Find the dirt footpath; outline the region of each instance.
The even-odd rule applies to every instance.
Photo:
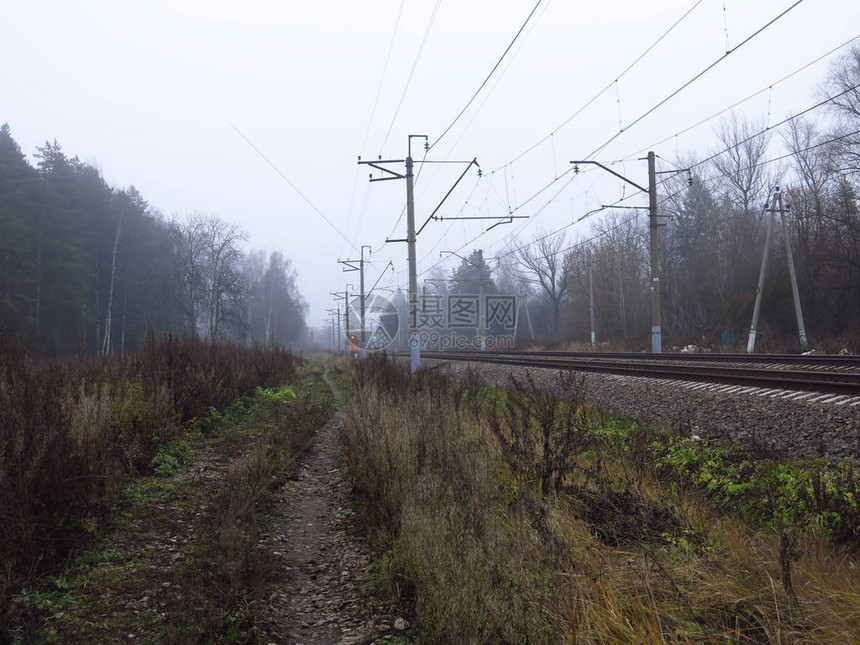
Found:
[[[369,573],[370,549],[353,524],[349,486],[340,468],[340,435],[343,425],[343,414],[337,414],[315,437],[295,480],[286,484],[280,496],[284,521],[282,534],[265,537],[283,570],[285,585],[279,597],[273,600],[272,624],[268,630],[273,642],[308,645],[353,645],[380,642],[409,642],[392,638],[405,623],[394,616],[378,612],[368,604],[362,585]],[[326,378],[336,398],[341,398],[335,385]]]

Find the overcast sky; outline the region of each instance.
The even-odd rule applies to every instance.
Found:
[[[396,269],[383,276],[379,286],[406,285],[406,245],[383,243],[387,236],[405,237],[405,220],[395,227],[406,197],[402,180],[370,184],[356,157],[404,158],[408,134],[440,135],[479,86],[533,8],[535,0],[247,1],[10,0],[4,4],[0,26],[0,117],[29,156],[47,139],[56,138],[66,151],[100,167],[108,183],[121,188],[134,184],[152,205],[168,215],[205,210],[245,227],[253,247],[283,251],[297,266],[300,289],[311,305],[309,324],[319,326],[332,302],[328,292],[358,281],[356,274],[342,274],[337,261],[358,253],[277,174],[231,126],[231,122],[357,247],[371,244],[373,264],[366,277],[371,285],[390,259]],[[485,173],[480,181],[472,169],[439,213],[443,215],[505,215],[566,170],[571,159],[584,157],[791,5],[794,0],[605,0],[598,2],[543,0],[534,18],[477,100],[426,158],[441,160],[478,160]],[[860,34],[860,3],[856,0],[806,0],[663,106],[615,138],[596,158],[605,161],[627,159],[613,167],[640,183],[647,183],[642,151],[669,137],[653,149],[666,161],[688,151],[702,153],[713,147],[716,119],[674,138],[675,133],[757,91]],[[472,244],[490,257],[519,240],[563,225],[600,204],[632,193],[600,170],[566,176],[516,213],[535,216],[493,229]],[[738,107],[737,114],[774,123],[821,100],[820,86],[836,53]],[[439,262],[439,250],[456,250],[488,227],[484,221],[432,222],[418,239],[419,273]],[[418,223],[423,222],[463,169],[453,164],[426,167],[416,186]],[[556,128],[608,84],[692,7],[688,16],[640,62],[564,128]],[[571,240],[589,235],[592,219],[567,229]],[[553,131],[552,137],[516,162],[505,164]],[[404,95],[422,41],[425,45]],[[424,157],[419,141],[413,156]]]

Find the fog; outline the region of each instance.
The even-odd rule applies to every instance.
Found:
[[[310,305],[309,325],[320,325],[331,302],[330,293],[349,281],[336,260],[355,256],[360,245],[372,245],[371,285],[390,260],[395,268],[379,284],[391,288],[406,284],[406,245],[383,243],[387,236],[404,237],[404,222],[394,227],[404,203],[405,185],[398,181],[370,184],[356,157],[403,158],[409,133],[439,137],[489,72],[533,6],[532,2],[404,2],[388,65],[382,78],[401,2],[173,2],[41,1],[7,3],[0,29],[0,53],[4,62],[0,115],[28,156],[47,139],[57,139],[67,152],[97,165],[112,186],[135,185],[147,201],[167,215],[211,212],[248,230],[250,247],[284,252],[298,269],[298,286]],[[568,168],[568,161],[588,154],[790,6],[786,0],[569,3],[545,0],[502,65],[470,108],[427,158],[477,160],[485,173],[477,193],[488,204],[483,212],[504,215]],[[615,168],[641,183],[647,180],[641,150],[665,138],[654,150],[666,161],[686,152],[702,154],[716,145],[713,120],[674,138],[673,134],[771,84],[856,35],[860,6],[852,0],[807,0],[737,50],[687,88],[611,142],[597,157],[604,161],[627,159]],[[474,242],[488,257],[536,231],[560,227],[598,205],[629,194],[629,186],[603,173],[586,171],[544,208],[555,188],[519,211],[532,218],[496,228]],[[738,107],[737,114],[773,123],[818,102],[830,56]],[[485,221],[432,222],[418,239],[419,273],[438,262],[440,250],[455,250],[487,228]],[[425,169],[417,184],[417,219],[423,222],[462,170],[457,165]],[[504,170],[492,173],[551,132],[617,76],[693,5],[691,13],[612,88],[542,145]],[[443,214],[457,215],[477,180],[471,174],[451,196]],[[246,142],[238,129],[348,238],[348,243]],[[588,235],[595,217],[567,230],[569,238]],[[426,42],[405,95],[404,90],[426,32]]]

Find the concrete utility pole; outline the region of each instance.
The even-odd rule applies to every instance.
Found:
[[[656,177],[656,157],[654,152],[650,151],[646,157],[648,164],[649,185],[647,189],[600,163],[592,160],[576,160],[569,162],[576,165],[585,164],[595,165],[649,195],[650,259],[650,286],[652,298],[651,349],[652,353],[662,353],[662,329],[659,248],[659,221],[661,217],[657,211],[658,207]],[[574,169],[578,173],[578,166]]]
[[[405,239],[387,239],[386,242],[407,242],[409,280],[408,285],[408,294],[410,313],[409,338],[411,371],[417,371],[420,366],[420,344],[417,332],[418,284],[417,275],[416,237],[431,220],[438,219],[436,213],[472,165],[477,166],[477,160],[465,161],[434,161],[423,159],[418,163],[459,163],[468,164],[467,168],[420,228],[416,231],[415,218],[414,189],[414,161],[411,154],[411,142],[413,138],[425,138],[425,150],[429,150],[427,135],[408,135],[408,153],[406,159],[390,160],[362,161],[359,156],[358,164],[367,165],[383,173],[382,177],[370,177],[370,182],[406,179],[407,207],[407,235]],[[405,174],[401,174],[388,168],[383,164],[405,163]]]
[[[338,328],[339,344],[346,351],[348,346],[343,339],[346,338],[348,343],[349,329],[349,299],[348,288],[353,285],[347,285],[347,289],[342,292],[330,292],[336,301],[344,301],[344,323],[343,332],[341,332],[340,323]]]
[[[755,349],[757,333],[757,329],[761,306],[762,296],[766,275],[770,244],[773,230],[774,209],[768,209],[766,202],[764,211],[770,214],[766,230],[765,243],[757,289],[751,326],[747,347],[747,353],[753,353]],[[776,200],[773,205],[776,207]]]
[[[410,363],[412,373],[420,368],[420,345],[416,331],[418,299],[417,276],[416,237],[414,195],[414,176],[413,171],[414,163],[411,153],[411,142],[413,138],[425,138],[425,148],[428,137],[424,135],[408,135],[408,153],[405,160],[391,160],[363,161],[359,156],[358,164],[367,165],[385,174],[381,177],[375,178],[371,175],[370,182],[398,179],[406,179],[407,215],[407,235],[406,239],[390,240],[385,242],[407,242],[409,280],[408,282]],[[383,164],[400,163],[405,163],[405,175],[385,167]]]
[[[785,213],[790,211],[790,206],[784,209],[781,190],[776,187],[778,208],[783,229],[784,242],[788,263],[796,318],[800,342],[802,351],[806,351],[808,346],[808,341],[801,306],[793,257],[791,242],[790,230],[786,222]]]
[[[327,311],[332,317],[330,320],[332,339],[332,351],[337,352],[340,346],[339,339],[340,341],[340,308],[338,304],[337,309],[328,309]]]
[[[366,317],[365,313],[366,301],[364,274],[365,276],[364,267],[365,263],[364,256],[364,251],[366,247],[371,252],[373,251],[369,245],[362,245],[360,249],[360,307],[361,327],[362,349],[363,353],[365,351],[366,343]]]
[[[368,249],[372,252],[371,246],[367,245],[362,245],[360,249],[360,260],[338,260],[338,262],[345,265],[343,272],[359,271],[360,277],[359,311],[360,315],[360,340],[361,356],[366,355],[366,338],[365,305],[366,301],[364,273],[365,263],[364,250]]]
[[[334,329],[333,324],[331,318],[327,318],[326,322],[328,329],[329,343],[330,351],[334,351]]]
[[[748,354],[754,352],[763,291],[764,287],[775,213],[779,213],[783,231],[794,305],[800,343],[803,351],[807,351],[808,341],[801,306],[791,245],[790,231],[785,218],[785,213],[790,212],[790,206],[784,207],[780,187],[775,187],[773,195],[773,204],[771,208],[767,208],[768,204],[765,204],[765,212],[770,213],[767,229],[760,273],[747,349]]]
[[[344,290],[345,314],[344,329],[345,335],[347,339],[347,345],[346,349],[350,351],[350,346],[352,343],[350,336],[349,309],[349,288],[353,286],[349,283]]]
[[[649,179],[649,215],[650,237],[651,288],[652,294],[652,310],[651,345],[653,353],[662,353],[661,298],[659,256],[659,227],[657,209],[656,163],[655,155],[652,150],[647,155]]]
[[[591,332],[590,336],[592,348],[594,348],[596,344],[596,330],[595,319],[594,296],[593,283],[592,268],[589,264],[588,272],[589,288],[589,302],[590,324]]]
[[[408,284],[410,347],[410,368],[413,373],[419,369],[421,360],[420,353],[420,342],[416,331],[418,300],[416,242],[415,222],[413,161],[411,155],[411,138],[415,135],[410,135],[408,141],[408,154],[405,161],[406,167],[407,229]]]
[[[520,293],[520,298],[522,303],[521,308],[525,308],[526,318],[528,323],[531,339],[534,340],[535,338],[535,334],[532,323],[528,306],[527,293],[524,291]]]

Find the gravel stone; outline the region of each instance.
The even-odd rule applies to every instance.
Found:
[[[653,378],[610,375],[581,372],[585,379],[585,401],[596,406],[652,425],[675,428],[705,439],[728,439],[796,456],[814,456],[834,461],[847,459],[860,465],[860,405],[837,405],[821,401],[795,400],[739,392],[732,394],[714,391],[718,386],[693,389]],[[453,377],[462,377],[470,365],[477,368],[488,385],[504,388],[508,382],[508,373],[524,379],[527,370],[536,382],[550,389],[556,387],[557,369],[530,368],[473,362],[453,362],[424,358],[421,362],[428,367],[448,369]]]

